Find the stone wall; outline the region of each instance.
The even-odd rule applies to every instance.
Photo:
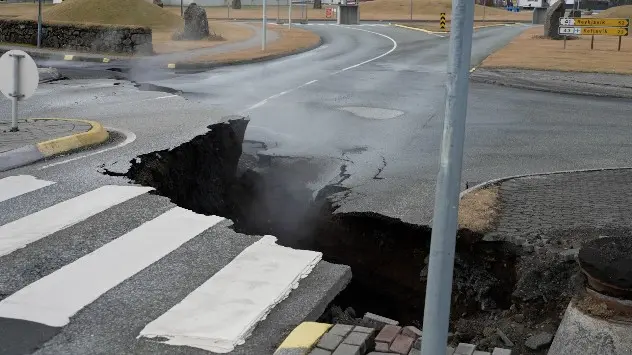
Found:
[[[147,27],[110,25],[81,24],[43,23],[42,28],[42,48],[66,49],[85,52],[140,54],[152,54],[153,50],[152,43],[152,29]],[[27,20],[0,19],[0,42],[33,45],[37,45],[37,21]]]

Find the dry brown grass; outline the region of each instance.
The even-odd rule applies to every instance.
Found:
[[[298,28],[292,28],[290,31],[287,27],[279,26],[269,26],[270,30],[274,30],[279,34],[279,38],[275,41],[267,45],[266,51],[262,51],[260,46],[250,48],[238,51],[211,55],[204,55],[193,58],[187,62],[196,63],[206,63],[210,62],[217,63],[223,63],[254,59],[259,59],[272,56],[289,53],[302,49],[311,47],[315,45],[320,41],[320,37],[314,33],[310,31]]]
[[[459,206],[459,212],[458,216],[459,228],[464,228],[472,230],[473,232],[484,233],[490,230],[493,226],[498,215],[498,197],[499,187],[490,187],[490,188],[479,190],[464,196],[461,200]]]
[[[209,26],[216,35],[221,37],[223,40],[212,39],[189,41],[185,40],[179,41],[173,40],[173,31],[155,31],[152,36],[153,49],[156,54],[163,54],[196,49],[212,47],[229,42],[239,42],[244,41],[254,36],[254,31],[250,28],[233,24],[223,21],[209,21]]]
[[[410,27],[418,28],[430,31],[439,32],[450,32],[450,22],[447,23],[445,29],[441,29],[439,22],[421,22],[423,23],[415,22],[400,22],[400,24]],[[478,29],[495,26],[501,26],[508,23],[503,21],[499,22],[494,22],[492,23],[488,22],[474,21],[474,30]]]
[[[543,31],[541,27],[537,27],[525,31],[514,39],[506,46],[493,54],[483,61],[481,67],[492,68],[511,68],[566,71],[611,73],[632,74],[632,37],[622,37],[622,48],[620,52],[617,51],[618,37],[595,36],[594,45],[595,49],[590,51],[590,36],[584,36],[574,40],[567,40],[567,49],[563,49],[563,40],[553,40],[541,38]]]
[[[0,4],[0,19],[17,18],[26,16],[30,18],[37,18],[37,6],[32,3],[12,3],[10,4]],[[43,4],[43,11],[44,11],[52,6],[52,4]]]
[[[612,7],[601,12],[594,17],[603,18],[632,18],[632,5],[626,5],[620,6]]]
[[[360,12],[361,20],[410,20],[410,0],[375,0],[367,2],[360,3]],[[451,0],[413,0],[413,20],[438,20],[441,12],[445,12],[449,21],[451,12]],[[502,9],[476,5],[475,12],[475,18],[479,20],[483,19],[501,21],[512,21],[529,20],[533,17],[531,12],[512,13]],[[232,9],[228,11],[226,7],[205,7],[208,18],[225,18],[238,19],[261,18],[262,10],[260,6],[243,6],[241,10]],[[276,2],[270,0],[267,15],[270,20],[287,20],[288,16],[287,1],[281,0],[277,9]],[[326,19],[325,7],[317,10],[307,6],[307,19]],[[293,6],[292,18],[298,20],[301,16],[306,17],[300,6]],[[180,7],[164,7],[175,13],[180,14]]]

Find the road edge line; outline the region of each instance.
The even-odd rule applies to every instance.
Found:
[[[37,143],[36,146],[39,151],[45,158],[55,155],[68,152],[77,149],[99,144],[104,142],[109,138],[109,134],[99,122],[87,120],[75,119],[49,118],[32,118],[31,120],[55,120],[77,122],[85,123],[91,125],[91,128],[87,132],[83,132],[42,142]]]
[[[442,37],[444,37],[443,34],[449,34],[449,32],[436,32],[428,30],[421,28],[414,27],[398,24],[392,24],[393,26],[407,29],[412,30],[418,31],[437,36]]]

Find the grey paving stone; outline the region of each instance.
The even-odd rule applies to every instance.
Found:
[[[407,326],[403,328],[401,334],[414,338],[423,336],[422,335],[422,331],[417,328],[413,326]]]
[[[450,346],[448,346],[446,350],[446,355],[453,355],[455,351],[455,348],[454,348]]]
[[[471,355],[474,353],[476,346],[472,344],[462,343],[460,343],[455,350],[454,355]]]
[[[353,327],[352,325],[336,324],[330,329],[331,330],[327,333],[338,335],[344,337],[349,333],[352,331]]]
[[[314,348],[309,354],[310,355],[330,355],[333,354],[329,351],[318,348]]]
[[[359,346],[346,344],[340,344],[336,350],[334,351],[332,355],[361,355]]]
[[[371,336],[369,333],[351,332],[343,341],[344,344],[355,345],[359,346],[361,353],[365,353],[368,347],[371,340]]]
[[[375,332],[377,330],[373,328],[364,327],[360,326],[357,326],[353,328],[353,331],[356,332],[367,333],[371,334]]]
[[[368,312],[362,317],[366,320],[372,320],[380,323],[394,325],[399,325],[399,322],[395,320],[381,316]]]
[[[491,355],[512,355],[512,351],[508,349],[496,348],[495,347]]]
[[[317,347],[328,350],[333,351],[341,344],[344,338],[343,336],[338,335],[330,333],[325,333],[320,339],[317,345]]]

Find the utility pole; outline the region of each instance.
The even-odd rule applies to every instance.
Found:
[[[181,17],[183,17],[183,0],[180,1],[181,13]]]
[[[262,23],[262,51],[266,51],[266,41],[267,29],[266,0],[263,0],[263,10],[262,18],[263,16]]]
[[[38,23],[37,42],[37,48],[41,48],[42,34],[42,0],[38,0]]]
[[[435,199],[425,303],[421,355],[445,354],[446,350],[450,311],[459,200],[468,94],[470,61],[474,18],[474,0],[452,0],[452,11],[446,91],[445,115],[438,178],[437,178]]]
[[[410,0],[410,19],[412,22],[413,18],[413,0]]]
[[[288,11],[288,29],[291,29],[292,15],[292,0],[287,0],[289,4]]]

